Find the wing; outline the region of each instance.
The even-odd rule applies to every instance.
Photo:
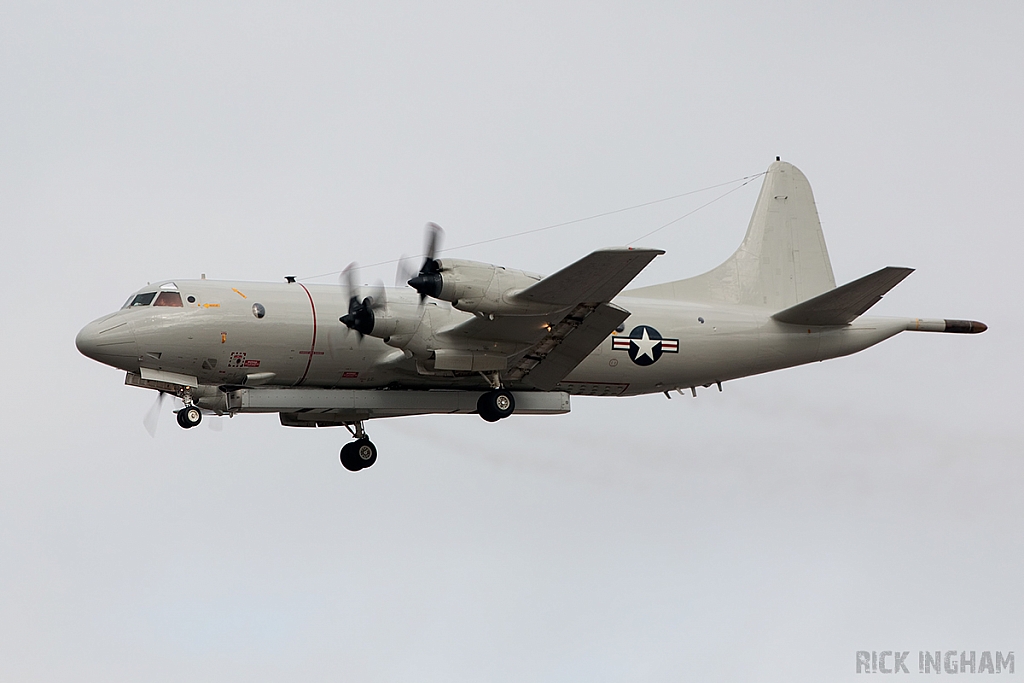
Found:
[[[454,326],[442,333],[457,343],[473,340],[477,341],[520,344],[524,350],[510,358],[505,378],[511,382],[521,381],[544,390],[549,390],[572,370],[628,316],[630,312],[609,303],[645,267],[664,250],[614,248],[594,252],[518,293],[516,299],[553,306],[552,312],[540,315],[477,317]]]
[[[531,302],[572,306],[581,302],[608,302],[630,282],[657,256],[666,253],[660,250],[623,247],[598,250],[529,287],[518,294],[516,298]]]

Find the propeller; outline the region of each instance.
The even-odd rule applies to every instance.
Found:
[[[426,236],[424,253],[425,259],[417,275],[408,280],[407,284],[414,288],[420,295],[420,304],[422,304],[427,296],[439,296],[442,287],[441,268],[439,263],[435,258],[442,237],[444,233],[443,229],[435,223],[431,222],[426,225]]]
[[[360,338],[372,332],[374,325],[374,311],[383,309],[386,305],[385,290],[382,283],[376,284],[366,297],[362,297],[355,284],[355,273],[358,267],[354,262],[345,268],[340,277],[341,283],[345,290],[345,295],[348,300],[348,312],[338,319],[349,328],[357,332]]]
[[[160,416],[163,402],[167,395],[164,391],[159,391],[156,400],[147,412],[143,419],[143,425],[151,437],[155,438]]]
[[[409,280],[416,276],[418,272],[413,258],[403,253],[398,262],[396,269],[395,286],[400,287],[405,286]]]

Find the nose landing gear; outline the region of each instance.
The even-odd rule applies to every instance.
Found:
[[[179,426],[185,429],[189,429],[200,424],[202,417],[202,411],[194,402],[191,387],[181,387],[177,393],[178,397],[183,401],[185,405],[182,409],[178,410],[176,416]]]
[[[188,405],[177,412],[177,423],[183,428],[188,429],[197,426],[202,421],[202,413],[199,407],[194,405]]]
[[[367,436],[363,427],[363,423],[359,421],[351,425],[345,425],[356,439],[342,447],[340,454],[340,462],[347,470],[355,472],[370,467],[377,461],[377,449]]]
[[[376,448],[370,440],[365,437],[348,443],[343,446],[340,453],[340,460],[342,465],[349,471],[358,471],[371,466],[376,462],[377,456]]]

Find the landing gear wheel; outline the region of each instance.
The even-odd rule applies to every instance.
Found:
[[[377,456],[377,452],[376,448],[368,438],[363,438],[355,441],[353,445],[356,459],[360,464],[361,468],[365,469],[371,466],[376,462]]]
[[[361,464],[357,460],[354,451],[355,442],[351,442],[346,444],[341,448],[340,455],[341,464],[348,470],[354,472],[362,469]]]
[[[340,459],[343,466],[350,471],[354,472],[371,466],[376,462],[377,456],[377,450],[370,440],[364,437],[349,443],[342,447],[340,454]]]
[[[489,422],[494,422],[507,417],[514,413],[515,407],[515,402],[512,393],[504,389],[495,389],[481,395],[478,400],[477,410],[483,419]]]
[[[196,406],[193,405],[185,407],[178,411],[177,416],[177,423],[183,428],[188,429],[197,426],[202,421],[202,411]]]

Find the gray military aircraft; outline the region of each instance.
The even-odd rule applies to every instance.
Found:
[[[353,472],[373,465],[378,455],[363,426],[368,419],[438,413],[474,413],[491,422],[516,414],[561,414],[570,411],[570,395],[624,396],[718,386],[724,381],[855,353],[906,330],[978,334],[987,327],[975,321],[863,316],[881,297],[911,273],[913,269],[889,266],[837,288],[810,186],[796,166],[778,160],[768,168],[743,244],[724,263],[701,276],[622,291],[662,250],[626,247],[597,250],[548,277],[470,260],[437,258],[440,227],[429,224],[426,257],[406,287],[357,289],[352,268],[346,271],[346,287],[304,284],[289,276],[283,284],[180,279],[147,286],[132,295],[120,310],[86,325],[75,340],[82,354],[127,372],[126,384],[177,396],[185,406],[175,414],[184,429],[199,425],[204,411],[221,415],[278,412],[282,425],[301,427],[346,426],[354,439],[341,449],[340,462]]]

